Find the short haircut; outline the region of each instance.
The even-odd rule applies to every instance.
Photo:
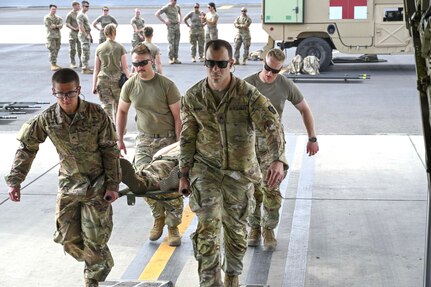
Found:
[[[80,5],[80,3],[76,1],[73,1],[72,4],[72,6]]]
[[[57,5],[53,4],[50,4],[49,7],[50,8],[54,7],[57,8]]]
[[[221,39],[214,39],[216,40],[212,40],[208,41],[205,47],[205,55],[207,51],[210,48],[214,50],[218,50],[224,47],[225,48],[227,49],[229,57],[229,59],[232,59],[233,54],[232,49],[232,47],[229,42],[226,41]]]
[[[285,55],[283,51],[282,50],[273,48],[274,49],[269,50],[267,57],[270,57],[276,59],[277,61],[284,62],[285,60]]]
[[[52,76],[52,85],[54,85],[54,83],[67,84],[65,83],[75,82],[79,87],[80,83],[80,80],[78,74],[73,69],[67,68],[62,68],[54,73]]]
[[[139,55],[143,55],[148,54],[151,56],[151,52],[149,48],[143,43],[140,43],[136,45],[131,52],[132,56],[135,53]]]
[[[153,36],[153,28],[151,26],[147,26],[143,28],[145,29],[143,30],[145,37],[149,37]]]
[[[109,7],[105,6],[101,9],[104,10],[108,10],[109,12]]]
[[[104,34],[106,37],[110,37],[111,36],[115,33],[116,33],[116,25],[113,23],[111,23],[106,26],[105,26],[104,30]]]
[[[82,1],[81,3],[84,7],[84,4],[88,5],[91,4],[87,1]]]

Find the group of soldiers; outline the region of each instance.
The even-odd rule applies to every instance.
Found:
[[[180,25],[182,20],[190,29],[189,36],[191,59],[195,63],[198,55],[199,61],[204,62],[204,43],[218,38],[217,22],[219,17],[217,13],[215,4],[211,1],[208,5],[209,12],[206,13],[200,10],[200,3],[195,3],[193,9],[181,20],[181,10],[176,0],[171,0],[168,4],[157,10],[155,14],[158,19],[167,26],[169,47],[168,52],[169,64],[181,64],[178,58],[178,54],[180,38]],[[90,6],[88,1],[77,2],[73,1],[71,11],[67,14],[65,24],[69,30],[70,68],[74,69],[80,66],[83,74],[92,74],[93,70],[89,68],[90,46],[93,42],[90,23],[87,13]],[[49,7],[50,13],[44,17],[44,22],[47,32],[47,39],[46,46],[49,51],[49,55],[52,71],[58,71],[61,67],[56,63],[61,44],[61,35],[60,31],[63,27],[63,19],[56,14],[58,7],[52,3]],[[240,16],[235,19],[234,24],[237,31],[234,39],[235,59],[235,64],[240,64],[240,50],[243,44],[243,50],[242,64],[246,64],[249,54],[249,48],[251,44],[250,26],[252,22],[251,18],[247,15],[247,8],[242,7]],[[133,47],[147,39],[144,32],[145,22],[141,15],[140,9],[136,8],[134,17],[129,21],[133,29],[133,34],[131,42]],[[105,6],[101,15],[92,22],[92,26],[100,31],[99,44],[107,40],[103,30],[107,25],[112,23],[118,26],[116,19],[109,14],[109,7]],[[160,16],[166,14],[166,19]],[[75,58],[77,54],[78,62]]]

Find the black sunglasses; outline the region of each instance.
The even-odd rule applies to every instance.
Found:
[[[88,8],[90,7],[87,5],[82,6]]]
[[[132,62],[132,65],[135,67],[144,66],[148,64],[151,60],[152,59],[148,59],[138,62]]]
[[[217,65],[219,69],[220,68],[222,69],[227,67],[229,63],[229,61],[219,61],[209,60],[205,60],[205,66],[209,68],[213,68],[216,64]]]
[[[270,70],[273,74],[277,74],[282,70],[280,69],[274,69],[268,66],[266,62],[264,65],[264,69],[269,72]]]

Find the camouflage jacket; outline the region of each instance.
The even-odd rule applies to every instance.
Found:
[[[245,17],[241,15],[242,16],[239,16],[235,19],[234,24],[235,28],[237,28],[237,34],[240,34],[244,36],[250,36],[250,32],[249,28],[252,22],[251,18],[249,16],[245,16]]]
[[[180,167],[187,167],[192,168],[194,162],[198,162],[230,175],[238,172],[250,180],[255,181],[260,180],[261,174],[255,151],[255,127],[266,136],[270,155],[273,161],[278,160],[285,162],[284,157],[284,148],[285,144],[283,131],[279,116],[275,109],[267,98],[262,95],[255,87],[232,75],[232,79],[228,90],[217,106],[206,79],[202,80],[189,89],[186,94],[181,100],[181,115],[183,125],[180,140]]]
[[[54,15],[49,14],[44,17],[44,24],[46,28],[47,32],[47,38],[48,40],[53,39],[60,39],[61,37],[60,29],[62,29],[63,25],[63,21],[61,17]],[[58,26],[54,28],[50,28],[52,24]]]
[[[19,186],[24,180],[29,171],[40,145],[49,137],[58,152],[60,160],[59,181],[59,191],[63,193],[85,194],[89,187],[102,180],[107,190],[117,190],[121,179],[119,163],[119,151],[117,147],[115,129],[112,122],[102,108],[98,105],[80,100],[79,108],[72,120],[63,112],[58,104],[54,104],[46,110],[23,125],[17,139],[22,143],[16,153],[13,165],[9,175],[5,176],[6,181],[9,186]]]

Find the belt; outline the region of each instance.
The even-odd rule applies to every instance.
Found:
[[[175,131],[169,131],[167,132],[158,134],[154,134],[143,132],[139,132],[138,136],[142,136],[152,138],[163,138],[172,137],[176,136]]]

